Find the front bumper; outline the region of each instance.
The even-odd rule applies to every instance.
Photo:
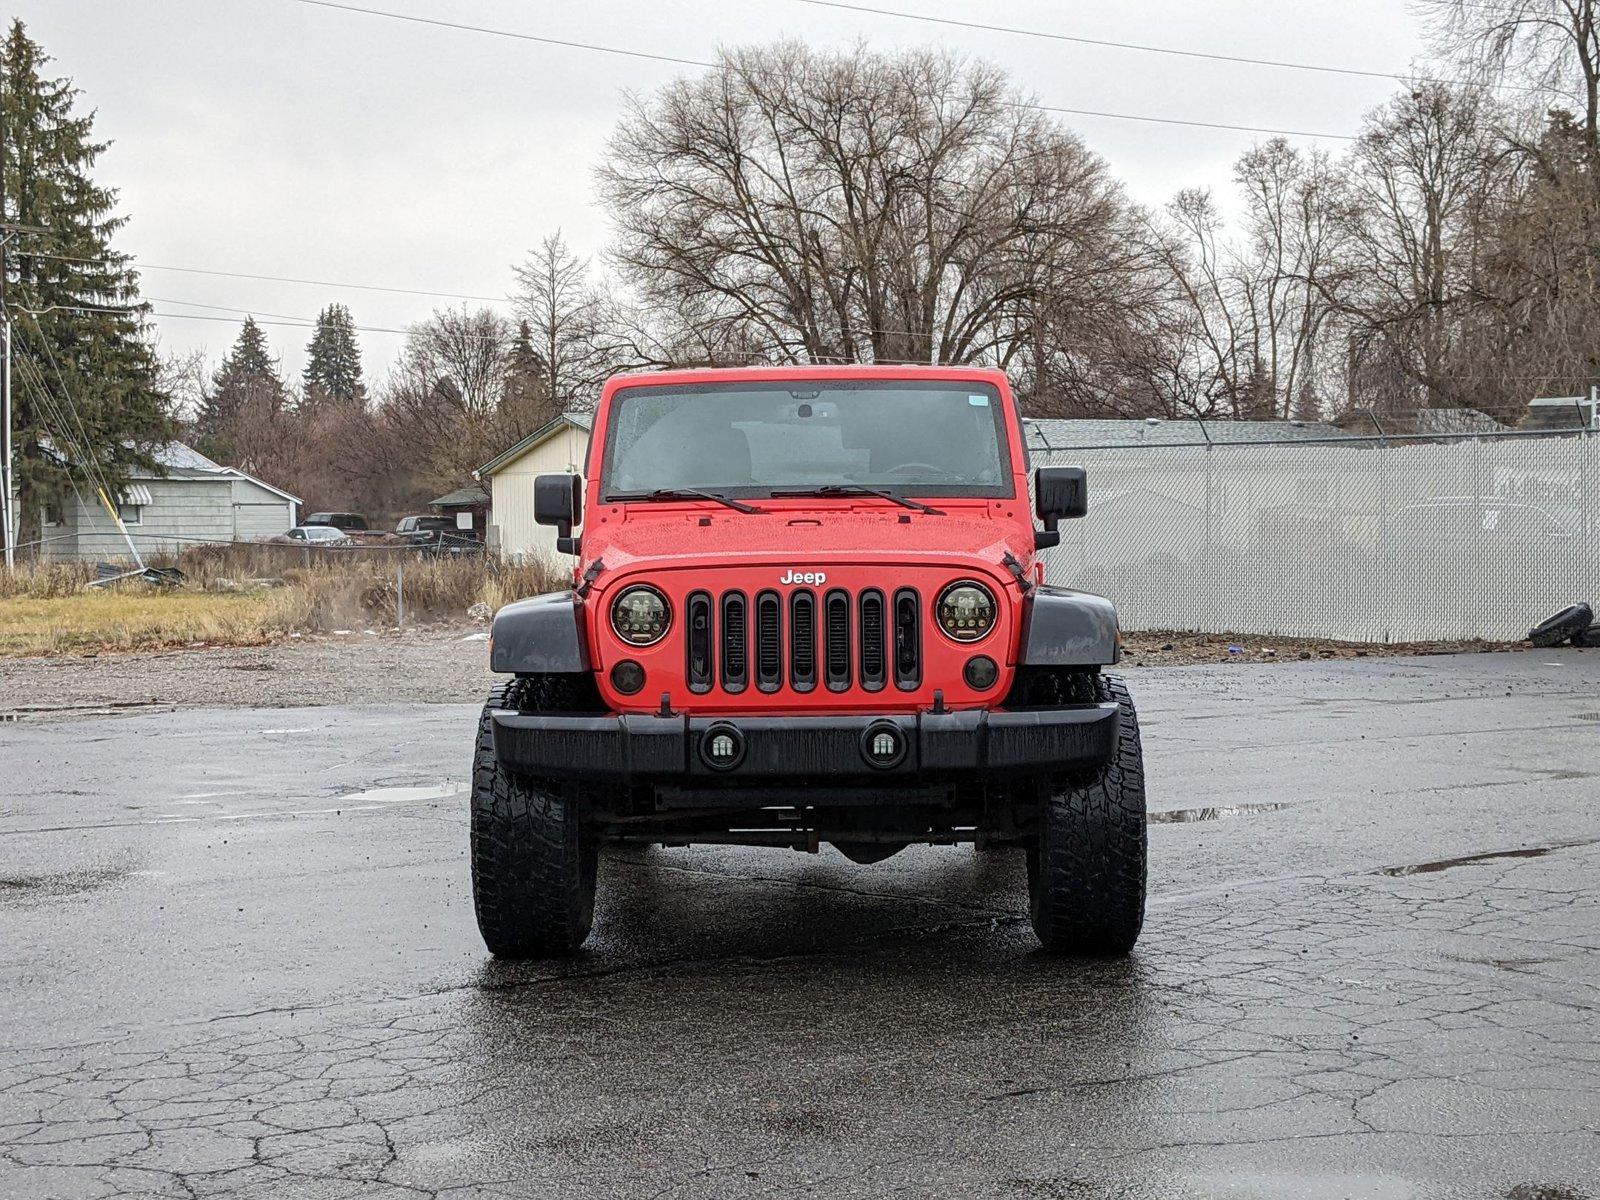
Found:
[[[545,714],[498,711],[493,718],[497,760],[513,771],[535,775],[643,783],[737,784],[741,782],[869,782],[916,785],[990,774],[1073,770],[1103,766],[1114,755],[1119,729],[1117,704],[1099,703],[1044,709],[879,715],[725,717]],[[720,737],[735,742],[736,756],[718,759],[713,749],[727,749]]]

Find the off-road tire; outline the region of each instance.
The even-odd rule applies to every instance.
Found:
[[[1558,646],[1581,635],[1585,636],[1595,617],[1591,608],[1586,602],[1572,605],[1541,622],[1529,631],[1528,640],[1533,646],[1544,648]]]
[[[1133,948],[1143,924],[1147,853],[1146,810],[1141,744],[1135,708],[1124,682],[1113,676],[1084,677],[1082,698],[1116,702],[1119,707],[1118,747],[1110,763],[1094,775],[1051,779],[1044,784],[1037,839],[1028,845],[1030,916],[1038,938],[1049,953],[1104,957],[1123,956]]]
[[[597,874],[597,843],[583,828],[576,793],[542,781],[517,776],[501,768],[494,754],[492,716],[494,709],[529,707],[528,682],[518,681],[492,690],[480,721],[474,757],[471,802],[471,861],[474,902],[479,929],[489,950],[497,958],[553,957],[571,954],[583,944],[592,926]]]
[[[1579,647],[1600,648],[1600,624],[1590,624],[1587,629],[1574,635],[1572,639],[1572,644]]]

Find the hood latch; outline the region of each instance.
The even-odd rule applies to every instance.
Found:
[[[1013,574],[1023,595],[1028,596],[1032,592],[1034,585],[1021,563],[1010,551],[1006,551],[1002,560],[1003,565]]]
[[[585,571],[579,584],[575,590],[575,594],[581,599],[590,591],[595,581],[603,572],[606,568],[603,559],[596,559]]]

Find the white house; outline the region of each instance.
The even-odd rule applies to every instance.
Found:
[[[559,561],[554,548],[556,530],[535,524],[533,509],[533,477],[543,473],[584,473],[592,420],[588,414],[570,413],[559,416],[523,438],[473,473],[488,486],[491,498],[486,543],[509,561],[520,562],[536,556],[551,562]]]
[[[172,442],[158,448],[153,455],[164,471],[136,470],[120,494],[112,498],[127,534],[144,558],[170,555],[197,544],[257,540],[285,532],[297,523],[299,499],[240,470],[215,463],[183,443]],[[39,532],[42,558],[55,561],[110,561],[130,558],[127,541],[93,489],[80,481],[75,496],[41,514]]]

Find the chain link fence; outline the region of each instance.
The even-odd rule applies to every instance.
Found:
[[[1600,434],[1415,440],[1372,439],[1288,444],[1232,444],[1061,449],[1034,453],[1034,465],[1084,465],[1089,475],[1090,513],[1084,520],[1062,523],[1063,543],[1045,554],[1048,582],[1107,595],[1117,603],[1125,628],[1252,633],[1368,641],[1519,639],[1540,619],[1576,601],[1600,601]]]

